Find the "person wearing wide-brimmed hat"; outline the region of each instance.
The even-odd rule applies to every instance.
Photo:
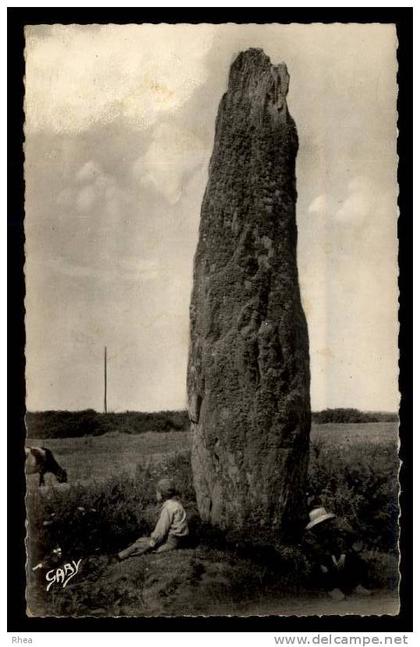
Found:
[[[156,487],[156,497],[157,501],[162,503],[159,519],[153,531],[149,537],[140,537],[134,544],[117,554],[120,560],[136,555],[140,555],[152,551],[161,553],[173,550],[180,546],[189,533],[186,512],[180,500],[176,495],[176,489],[171,479],[163,478],[158,483]]]
[[[309,520],[305,528],[304,539],[304,544],[307,554],[312,565],[314,578],[318,585],[328,592],[329,596],[336,600],[344,600],[346,594],[353,592],[368,596],[371,592],[362,585],[366,582],[366,568],[357,551],[360,545],[354,533],[344,519],[338,519],[334,513],[327,511],[323,505],[318,503],[309,511]]]

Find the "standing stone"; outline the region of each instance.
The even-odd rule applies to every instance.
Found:
[[[273,66],[262,50],[250,49],[239,54],[231,66],[227,92],[222,98],[217,116],[214,148],[209,167],[209,178],[202,205],[199,238],[194,264],[194,277],[190,316],[190,347],[187,384],[190,417],[193,431],[192,464],[198,507],[202,519],[226,529],[245,530],[250,538],[274,532],[279,537],[306,513],[304,499],[310,426],[309,359],[307,326],[300,298],[296,255],[297,233],[295,210],[296,197],[295,162],[298,146],[297,132],[286,103],[289,81],[286,65]]]

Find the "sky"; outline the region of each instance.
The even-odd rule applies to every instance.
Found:
[[[288,107],[297,125],[300,143],[297,161],[298,266],[302,299],[309,326],[312,408],[343,407],[390,411],[398,409],[398,320],[396,102],[396,38],[394,25],[322,24],[302,25],[39,25],[26,27],[25,128],[26,377],[28,410],[103,408],[103,347],[108,347],[108,411],[179,409],[186,408],[186,374],[193,259],[197,242],[201,203],[207,181],[217,107],[226,87],[229,68],[237,53],[249,47],[262,47],[274,65],[286,61],[290,76]]]

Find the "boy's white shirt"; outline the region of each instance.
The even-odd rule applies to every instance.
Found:
[[[168,499],[163,503],[159,519],[154,530],[151,534],[150,544],[152,547],[164,543],[169,536],[178,537],[184,537],[189,534],[186,513],[180,501],[176,499]]]

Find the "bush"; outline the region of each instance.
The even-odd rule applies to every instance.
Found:
[[[113,553],[128,540],[137,537],[142,530],[147,531],[141,514],[144,507],[148,502],[142,490],[141,483],[128,477],[109,479],[106,483],[92,484],[88,487],[81,485],[72,485],[69,489],[49,488],[45,493],[38,490],[29,493],[27,498],[29,550],[31,562],[35,563],[53,555],[53,549],[60,548],[64,557],[73,559],[95,553]]]
[[[28,521],[28,547],[32,563],[36,563],[52,555],[55,548],[59,547],[64,555],[73,559],[91,554],[108,553],[116,552],[143,534],[148,534],[153,527],[158,509],[155,497],[155,483],[162,477],[176,475],[175,482],[182,499],[188,503],[194,502],[194,492],[191,480],[190,456],[188,452],[166,457],[161,463],[145,466],[139,465],[134,476],[126,474],[111,478],[104,482],[84,484],[74,484],[67,487],[53,487],[46,489],[36,489],[29,491],[26,502]]]
[[[312,421],[318,424],[341,423],[362,423],[385,422],[398,422],[399,419],[398,414],[386,412],[363,412],[354,408],[335,408],[333,409],[325,409],[321,411],[312,413]]]
[[[398,518],[399,514],[398,495],[398,480],[399,460],[394,447],[378,447],[370,443],[362,443],[344,448],[334,446],[321,441],[312,444],[309,467],[308,490],[309,497],[320,498],[326,508],[347,519],[369,548],[396,551],[398,542]]]
[[[72,558],[82,555],[115,552],[142,534],[150,532],[156,519],[155,484],[159,478],[174,475],[178,491],[190,514],[192,534],[220,547],[226,542],[223,534],[200,521],[196,509],[189,451],[165,456],[159,463],[151,463],[147,466],[138,466],[134,477],[126,474],[111,478],[103,482],[30,490],[27,500],[31,561],[42,559],[58,546]],[[343,450],[321,441],[311,445],[308,487],[308,497],[321,498],[323,504],[339,516],[346,518],[363,540],[368,550],[396,551],[398,542],[398,458],[393,447],[377,447],[367,443]]]
[[[85,436],[95,436],[116,431],[121,433],[134,434],[144,433],[149,431],[162,432],[172,430],[185,430],[189,428],[189,421],[187,411],[165,411],[149,413],[137,412],[111,413],[99,413],[91,409],[73,412],[69,411],[58,411],[26,412],[26,424],[29,438],[43,439],[48,438],[67,438]]]
[[[264,596],[281,591],[289,593],[311,586],[309,565],[299,546],[258,545],[247,535],[226,534],[200,520],[195,503],[189,451],[166,456],[160,463],[152,462],[147,466],[138,466],[135,475],[123,474],[106,481],[30,490],[27,496],[28,538],[28,598],[32,612],[42,615],[77,615],[84,608],[87,613],[118,615],[118,602],[136,596],[131,608],[141,612],[144,569],[133,570],[133,582],[107,580],[108,561],[106,555],[116,553],[140,536],[149,534],[155,523],[158,511],[155,495],[155,481],[166,476],[175,477],[176,486],[186,508],[192,537],[190,545],[198,549],[192,553],[198,558],[196,577],[200,578],[201,559],[218,565],[222,563],[228,576],[230,601],[241,601],[259,592]],[[398,534],[398,493],[397,484],[398,460],[394,449],[365,444],[343,449],[318,441],[311,448],[308,494],[321,498],[324,505],[349,521],[365,542],[363,557],[367,564],[371,584],[375,587],[395,588],[398,583],[398,561],[396,553]],[[54,590],[47,596],[45,589],[45,568],[52,568],[83,557],[83,579],[64,590]],[[34,572],[29,569],[42,561],[44,568]]]

